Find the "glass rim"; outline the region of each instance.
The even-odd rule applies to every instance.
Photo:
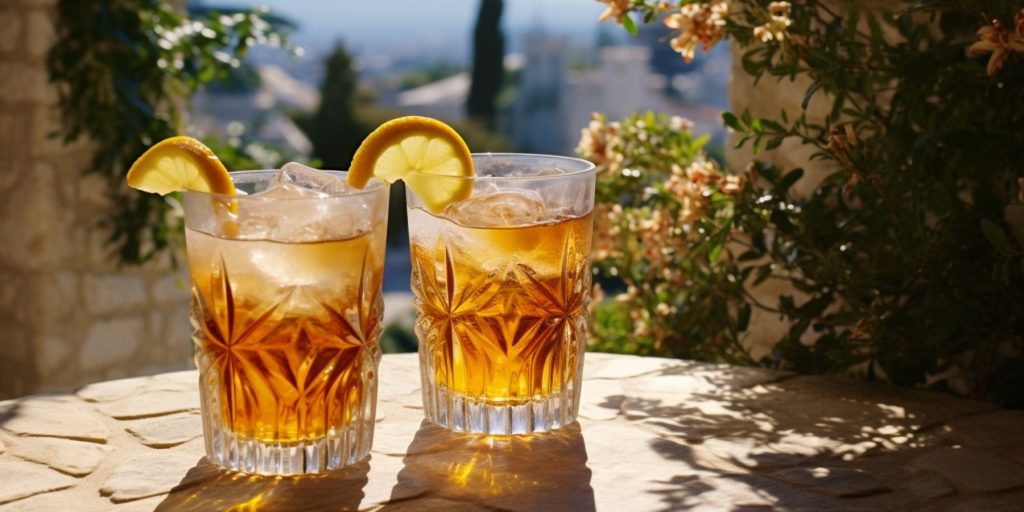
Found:
[[[412,171],[408,174],[428,177],[434,179],[476,181],[481,180],[508,181],[533,180],[554,180],[585,175],[589,173],[596,174],[596,165],[592,162],[581,158],[547,154],[504,152],[486,152],[484,153],[471,153],[471,157],[475,160],[479,158],[546,159],[566,162],[582,166],[578,169],[558,174],[502,176],[487,176],[476,174],[469,176],[439,175]]]
[[[321,197],[262,197],[258,195],[241,195],[210,192],[189,189],[183,190],[183,195],[197,195],[230,201],[297,201],[302,200],[311,201],[336,200],[373,194],[387,189],[390,184],[378,178],[372,178],[363,189],[354,189],[342,194],[331,194]],[[249,170],[232,171],[228,173],[234,185],[234,177],[255,176],[261,174],[275,175],[281,169],[256,169]],[[335,174],[341,174],[347,177],[347,171],[328,169],[316,169],[320,171]]]

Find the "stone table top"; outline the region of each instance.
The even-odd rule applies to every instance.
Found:
[[[92,384],[72,394],[36,395],[0,403],[0,511],[109,510],[116,512],[159,510],[554,510],[986,510],[1024,511],[1024,412],[922,391],[747,368],[664,359],[590,353],[586,357],[580,422],[556,433],[523,438],[477,437],[450,433],[423,422],[416,355],[386,355],[382,361],[375,441],[369,461],[323,475],[292,478],[263,477],[222,471],[203,458],[196,372],[182,372]]]

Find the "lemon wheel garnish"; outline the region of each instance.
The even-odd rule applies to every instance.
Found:
[[[134,162],[127,175],[127,182],[130,187],[143,191],[165,195],[171,192],[189,190],[234,195],[235,189],[227,170],[213,151],[195,139],[185,136],[176,136],[161,141],[153,146]]]
[[[433,212],[439,212],[448,204],[467,198],[472,190],[471,180],[449,179],[436,179],[440,177],[470,177],[474,174],[472,157],[466,144],[453,128],[435,119],[417,116],[409,116],[395,119],[382,124],[365,139],[354,155],[348,174],[348,183],[357,188],[363,188],[371,177],[378,177],[390,183],[400,179]]]

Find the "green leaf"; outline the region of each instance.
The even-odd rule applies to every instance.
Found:
[[[732,128],[735,131],[739,132],[743,131],[740,123],[738,118],[731,112],[726,111],[722,112],[721,116],[726,127]]]
[[[781,179],[776,188],[783,194],[787,192],[799,179],[803,177],[804,173],[803,168],[797,168],[792,170]]]
[[[881,26],[876,16],[874,15],[869,15],[867,19],[871,35],[871,42],[873,47],[878,48],[884,45],[884,38]]]
[[[725,227],[713,235],[710,242],[711,245],[708,251],[708,258],[710,263],[716,263],[721,253],[724,243],[729,231],[728,227]]]
[[[743,332],[748,328],[750,319],[751,317],[752,309],[749,303],[745,303],[741,306],[738,317],[737,326],[738,331]]]
[[[988,219],[983,219],[979,222],[983,233],[996,250],[1003,254],[1010,255],[1015,252],[1011,243],[1003,229]]]
[[[636,36],[638,32],[638,29],[633,19],[627,14],[622,17],[622,25],[632,36]]]
[[[707,133],[698,137],[691,142],[691,147],[694,151],[698,150],[702,148],[707,144],[710,139],[711,134]]]
[[[808,107],[809,103],[811,99],[815,93],[821,86],[821,82],[814,82],[808,89],[801,103],[801,108],[805,111]]]
[[[765,266],[761,267],[753,283],[753,286],[756,286],[762,283],[772,275],[772,268],[769,264]]]
[[[860,16],[859,10],[854,7],[851,10],[848,17],[845,29],[845,38],[848,40],[853,40],[856,34]]]

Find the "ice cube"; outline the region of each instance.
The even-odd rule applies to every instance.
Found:
[[[444,210],[444,216],[464,226],[478,227],[524,226],[545,222],[547,215],[544,203],[538,194],[532,191],[522,190],[517,190],[478,195],[474,195],[467,199],[450,205]]]
[[[286,182],[273,183],[265,190],[254,195],[254,197],[277,199],[300,198],[310,198],[327,197],[327,195],[319,191],[300,186],[290,182]]]
[[[539,177],[550,176],[554,176],[566,174],[566,171],[556,167],[551,168],[543,170],[536,175]]]
[[[282,167],[271,183],[271,188],[289,184],[326,195],[339,195],[349,192],[350,188],[346,181],[332,174],[295,162],[289,162]]]

